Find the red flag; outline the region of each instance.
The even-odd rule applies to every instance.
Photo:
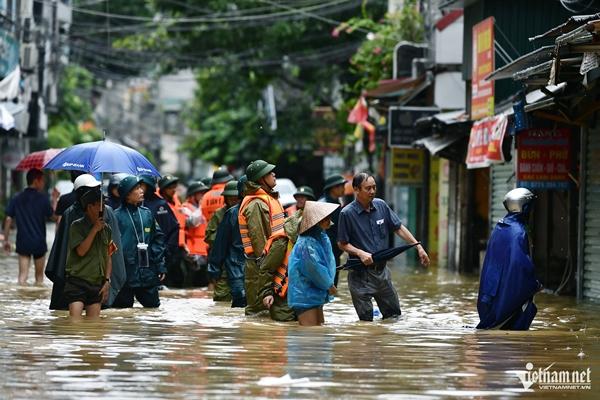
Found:
[[[352,123],[358,124],[363,122],[367,120],[368,114],[368,110],[366,100],[361,96],[358,100],[355,106],[354,106],[347,119],[347,122]]]

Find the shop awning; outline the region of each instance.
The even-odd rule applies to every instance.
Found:
[[[585,15],[579,15],[570,17],[566,22],[553,28],[546,32],[542,34],[529,38],[529,41],[533,41],[544,38],[554,38],[559,36],[565,33],[570,32],[579,27],[587,23],[587,22],[600,19],[600,13],[595,14]]]
[[[553,56],[554,46],[545,46],[520,57],[512,62],[501,67],[492,72],[486,78],[486,80],[497,80],[511,78],[517,73],[528,68],[551,61]]]
[[[413,142],[413,145],[419,147],[425,147],[431,154],[458,162],[463,163],[466,155],[470,129],[472,124],[464,110],[456,111],[437,114],[430,117],[422,118],[416,121],[415,127],[420,133],[429,135]]]
[[[426,74],[416,78],[410,78],[386,80],[380,81],[377,87],[366,91],[364,95],[368,99],[385,99],[398,98],[398,104],[405,104],[420,93],[432,83],[432,79]]]

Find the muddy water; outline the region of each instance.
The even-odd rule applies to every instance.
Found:
[[[475,332],[477,279],[434,269],[426,270],[394,266],[393,273],[400,294],[403,316],[397,321],[357,322],[343,276],[338,300],[325,307],[326,326],[302,329],[293,323],[274,323],[264,318],[246,318],[241,312],[213,302],[207,290],[163,291],[161,309],[104,310],[101,321],[70,322],[65,312],[48,311],[50,288],[19,288],[15,286],[16,264],[14,259],[1,259],[0,266],[0,398],[48,398],[53,399],[116,398],[120,399],[207,398],[374,398],[389,399],[486,398],[596,398],[600,385],[600,306],[576,304],[575,299],[542,294],[537,297],[538,316],[529,332]],[[549,371],[591,371],[591,389],[540,389],[537,383],[525,390],[515,371],[525,371],[528,362],[534,371],[550,366]]]

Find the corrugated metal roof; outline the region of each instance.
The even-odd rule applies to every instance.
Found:
[[[522,56],[512,62],[501,67],[489,74],[486,78],[486,80],[496,80],[508,78],[512,78],[515,73],[539,64],[552,60],[554,46],[551,45],[540,48]]]
[[[529,38],[529,41],[533,41],[544,38],[556,37],[569,32],[586,23],[595,20],[600,19],[600,13],[595,14],[585,15],[579,15],[570,17],[567,21],[562,24],[555,27],[542,34]]]

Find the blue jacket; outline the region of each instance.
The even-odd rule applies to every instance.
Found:
[[[488,245],[480,280],[480,285],[477,306],[480,322],[476,328],[483,329],[491,329],[496,328],[518,330],[527,330],[536,314],[537,309],[533,301],[533,296],[539,290],[540,285],[535,276],[534,266],[529,253],[529,244],[524,222],[524,214],[518,213],[510,213],[498,222],[491,235]]]
[[[226,211],[222,220],[217,229],[216,236],[208,258],[208,269],[212,279],[216,279],[221,276],[222,269],[224,268],[229,280],[239,279],[244,280],[244,273],[245,257],[239,229],[238,215],[239,209],[239,204],[230,208]]]
[[[158,274],[166,272],[164,253],[165,248],[164,243],[164,236],[160,228],[148,208],[134,206],[127,204],[123,204],[115,212],[121,234],[121,241],[123,248],[123,255],[127,272],[127,285],[131,287],[151,287],[160,285]],[[138,240],[142,243],[142,224],[143,226],[143,242],[148,244],[148,249],[149,267],[140,267],[138,261]]]
[[[336,265],[329,238],[321,228],[313,227],[307,233],[300,235],[293,249],[288,262],[288,274],[289,278],[287,299],[289,307],[296,308],[312,308],[320,306],[330,301],[328,290],[334,283]]]

